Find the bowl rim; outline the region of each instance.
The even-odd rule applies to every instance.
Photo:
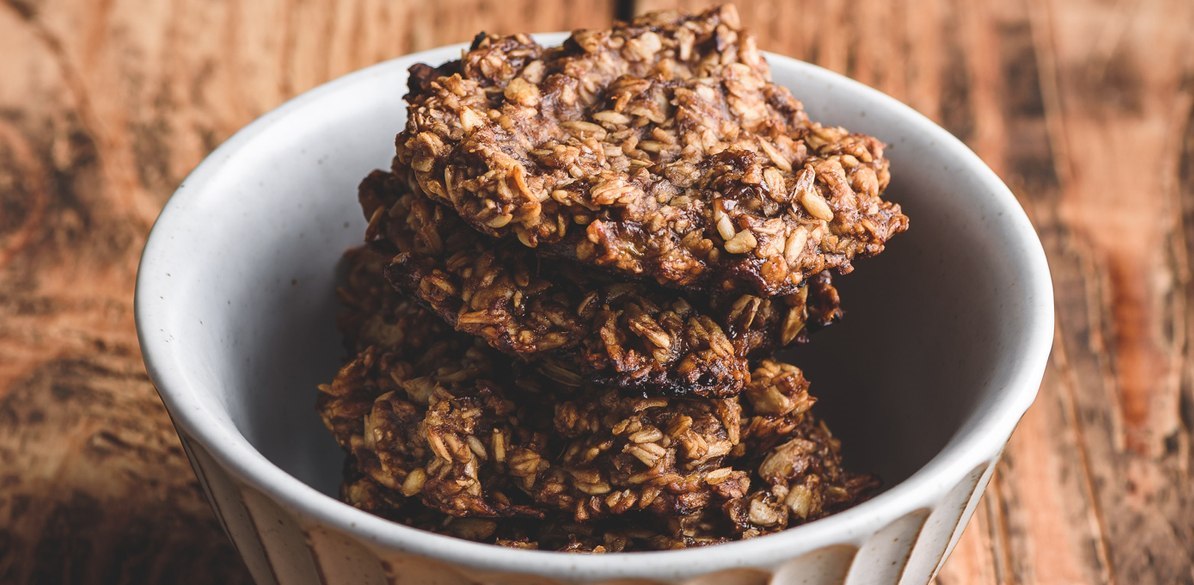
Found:
[[[166,343],[151,333],[168,319],[169,309],[157,301],[170,287],[154,268],[171,254],[169,233],[186,223],[187,202],[207,196],[206,186],[237,153],[270,127],[286,122],[289,115],[331,93],[341,91],[374,76],[391,75],[415,62],[435,60],[468,46],[463,42],[397,57],[339,77],[292,98],[242,128],[202,160],[165,204],[147,239],[138,270],[134,310],[138,337],[146,368],[179,432],[195,440],[209,456],[236,478],[302,517],[386,549],[402,551],[480,570],[530,573],[559,578],[683,577],[739,567],[772,566],[804,552],[835,544],[860,544],[875,531],[908,514],[932,508],[932,504],[974,470],[993,458],[1037,395],[1052,344],[1054,324],[1052,283],[1043,247],[1024,210],[1009,189],[987,165],[961,141],[907,105],[871,87],[815,65],[765,51],[772,68],[784,68],[877,103],[907,123],[910,132],[927,134],[943,149],[954,150],[965,164],[959,171],[973,174],[1002,210],[1016,238],[1024,241],[1025,295],[1033,317],[1023,343],[1013,350],[1022,354],[1000,397],[986,414],[977,418],[948,440],[944,448],[910,476],[860,505],[807,524],[758,538],[693,549],[595,555],[504,548],[418,530],[356,509],[311,487],[268,460],[228,421],[220,420],[176,366],[184,355],[178,343]],[[542,44],[559,44],[569,33],[534,34]]]

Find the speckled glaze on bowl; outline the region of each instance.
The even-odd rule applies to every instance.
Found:
[[[403,123],[406,70],[413,62],[441,62],[459,55],[459,45],[400,58],[354,73],[299,96],[246,127],[209,156],[181,185],[156,223],[142,258],[136,293],[137,326],[147,368],[171,414],[192,464],[229,536],[259,584],[557,584],[564,583],[729,585],[796,584],[925,584],[934,576],[964,528],[1004,445],[1037,392],[1053,336],[1052,289],[1041,244],[1012,194],[972,152],[945,131],[890,97],[815,66],[768,54],[776,81],[793,89],[814,118],[876,135],[888,143],[894,178],[889,196],[903,204],[913,224],[882,256],[860,262],[857,273],[839,279],[848,318],[787,357],[805,369],[820,400],[817,407],[846,445],[847,464],[883,475],[886,491],[853,509],[776,535],[695,550],[603,555],[582,555],[506,549],[430,534],[383,520],[336,501],[342,455],[313,412],[315,385],[333,374],[342,353],[334,326],[334,272],[342,250],[361,242],[364,223],[354,196],[356,184],[369,170],[389,165],[394,135]],[[540,35],[545,44],[559,43],[564,35]]]

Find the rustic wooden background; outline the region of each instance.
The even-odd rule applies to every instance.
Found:
[[[614,17],[674,4],[666,1],[382,0],[0,0],[0,583],[242,583],[248,578],[203,501],[139,358],[133,326],[132,293],[138,255],[154,217],[177,184],[202,157],[236,129],[294,94],[353,69],[417,49],[469,39],[476,31],[556,30],[607,24]],[[1050,259],[1057,291],[1058,337],[1040,398],[1022,423],[981,507],[939,580],[941,584],[1080,583],[1176,584],[1194,582],[1193,371],[1190,359],[1194,309],[1194,1],[1005,0],[994,2],[959,0],[739,0],[740,11],[765,48],[818,63],[891,93],[938,121],[967,142],[1011,184],[1037,225]]]

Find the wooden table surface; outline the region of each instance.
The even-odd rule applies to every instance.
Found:
[[[467,40],[477,31],[508,32],[607,25],[614,17],[674,4],[664,1],[435,0],[426,2],[374,0],[0,0],[0,583],[243,583],[248,577],[204,502],[139,357],[131,311],[137,258],[152,222],[175,186],[204,155],[241,126],[300,91],[359,67],[421,48]],[[1039,230],[1053,270],[1058,324],[1053,354],[1039,398],[1021,424],[971,525],[939,578],[940,584],[1037,583],[1194,584],[1194,370],[1191,366],[1194,288],[1194,1],[1007,0],[998,2],[955,0],[741,0],[738,8],[764,48],[808,60],[859,79],[905,101],[961,137],[1011,185]]]

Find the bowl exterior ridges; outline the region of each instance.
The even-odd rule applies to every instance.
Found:
[[[989,480],[1000,452],[993,452],[986,462],[974,468],[931,507],[918,509],[872,531],[847,541],[830,543],[774,566],[751,566],[748,558],[737,568],[678,579],[619,579],[611,581],[556,579],[528,573],[496,572],[448,564],[419,555],[386,549],[293,511],[238,479],[179,428],[184,449],[217,517],[258,585],[560,585],[575,583],[598,583],[605,585],[918,585],[930,583],[956,544]]]

